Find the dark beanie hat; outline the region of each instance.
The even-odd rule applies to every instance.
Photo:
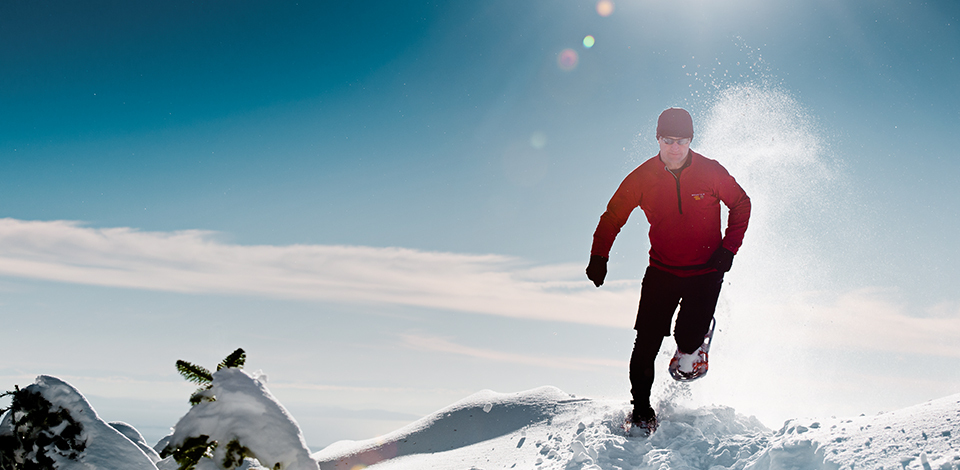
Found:
[[[681,108],[669,108],[662,112],[659,117],[656,134],[658,138],[662,136],[667,136],[685,138],[693,138],[694,133],[692,119],[689,113],[685,110]]]

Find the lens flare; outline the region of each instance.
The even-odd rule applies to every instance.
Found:
[[[561,69],[567,71],[573,70],[578,64],[579,58],[577,52],[572,49],[567,48],[563,50],[558,56],[558,64]]]
[[[542,149],[546,146],[547,142],[547,136],[542,132],[535,132],[531,135],[530,142],[530,146],[538,150]]]
[[[595,43],[595,38],[591,35],[587,35],[583,40],[583,44],[585,48],[589,48],[588,49],[593,47]]]
[[[601,0],[597,3],[596,10],[600,16],[605,17],[609,16],[613,13],[614,9],[614,5],[612,1],[608,0]]]
[[[543,148],[537,148],[533,141],[528,145],[521,141],[517,141],[508,146],[503,155],[503,169],[507,180],[519,187],[535,187],[546,177],[549,167],[549,156]],[[545,146],[545,136],[543,136],[543,142]]]

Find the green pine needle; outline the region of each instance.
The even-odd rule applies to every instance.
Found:
[[[177,370],[185,379],[191,382],[202,385],[212,383],[212,375],[210,371],[200,366],[179,359],[176,363]]]
[[[191,396],[190,401],[191,405],[196,405],[204,401],[215,401],[215,397],[208,397],[201,393],[211,388],[213,380],[212,373],[204,367],[179,359],[176,363],[176,367],[179,373],[188,381],[200,385],[200,388]],[[226,368],[242,368],[245,362],[246,354],[242,348],[239,348],[224,359],[217,367],[217,371]]]
[[[245,351],[241,348],[239,348],[226,357],[217,367],[218,371],[224,368],[242,368],[245,362],[246,356]]]

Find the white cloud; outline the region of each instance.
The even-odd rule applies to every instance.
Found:
[[[471,347],[457,344],[442,338],[408,334],[401,336],[403,346],[415,350],[460,355],[488,361],[501,362],[531,366],[573,370],[594,370],[598,367],[609,367],[621,370],[625,370],[629,367],[626,361],[592,358],[568,357],[536,356],[512,353],[489,349]]]
[[[610,282],[598,290],[583,276],[583,266],[570,264],[532,265],[504,256],[426,252],[408,249],[313,245],[249,246],[221,243],[211,231],[145,232],[129,228],[90,228],[70,221],[27,221],[0,218],[0,276],[81,284],[175,292],[247,295],[326,302],[403,305],[549,321],[558,321],[628,328],[632,326],[638,290],[638,282]],[[754,343],[776,331],[784,332],[779,344],[794,342],[793,347],[838,349],[877,350],[959,357],[960,325],[956,304],[944,304],[923,315],[909,315],[909,308],[878,289],[781,296],[776,305],[754,305],[734,287],[726,296],[738,319],[754,318],[749,322],[738,322]],[[413,343],[494,360],[524,362],[524,358],[496,356],[493,352],[469,351],[461,346],[421,338]],[[738,273],[737,283],[741,288],[755,283],[750,279],[763,273]]]
[[[144,232],[129,228],[90,228],[71,221],[27,221],[0,218],[0,275],[81,284],[175,292],[249,295],[331,302],[394,304],[543,320],[623,327],[633,326],[632,309],[623,307],[637,302],[637,283],[612,283],[599,291],[586,279],[580,265],[525,266],[521,260],[495,255],[472,255],[418,251],[409,249],[319,245],[249,246],[221,243],[212,232],[193,230],[173,232]]]
[[[804,357],[832,357],[828,364],[818,363],[816,368],[844,362],[847,352],[863,358],[863,353],[913,355],[936,361],[960,357],[960,314],[947,303],[924,312],[900,299],[895,291],[873,287],[845,291],[814,291],[787,293],[760,298],[762,294],[745,295],[735,289],[728,290],[726,300],[718,309],[719,326],[723,331],[723,338],[732,337],[721,348],[741,349],[746,356],[758,356],[753,362],[762,363],[776,357],[789,361]]]
[[[816,344],[822,347],[843,350],[874,351],[884,351],[931,356],[960,357],[960,351],[956,346],[960,341],[960,319],[956,313],[950,314],[941,310],[936,316],[920,312],[909,314],[909,307],[895,300],[886,291],[875,288],[864,288],[853,291],[830,295],[828,299],[817,300],[809,298],[796,299],[789,307],[792,313],[790,322],[784,327],[796,330],[807,330],[807,338],[816,338]]]

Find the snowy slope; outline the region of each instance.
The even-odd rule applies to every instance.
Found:
[[[873,416],[863,416],[850,419],[807,420],[791,420],[777,433],[770,447],[752,468],[761,469],[802,468],[895,468],[952,469],[960,467],[960,394],[944,398],[892,412]]]
[[[513,394],[482,391],[390,434],[366,441],[340,441],[313,455],[300,457],[304,441],[295,422],[257,379],[236,369],[215,374],[218,400],[194,407],[176,426],[180,433],[202,432],[217,435],[222,442],[241,432],[253,452],[284,468],[401,470],[414,469],[645,469],[762,470],[891,469],[954,470],[960,468],[960,394],[884,414],[846,418],[788,420],[778,432],[766,428],[754,418],[742,416],[729,407],[713,406],[692,409],[674,403],[658,404],[661,427],[651,438],[625,436],[621,429],[629,404],[619,401],[577,398],[550,386]],[[160,461],[135,429],[123,423],[104,423],[77,389],[54,377],[42,376],[28,389],[37,390],[54,405],[67,409],[83,426],[83,438],[87,446],[77,462],[57,458],[61,468],[132,469],[170,469],[178,467],[170,458]],[[674,384],[668,401],[680,402],[688,385]],[[12,432],[9,412],[0,423],[0,434]],[[215,460],[206,460],[198,468],[215,468]],[[255,468],[249,459],[240,468]]]
[[[691,469],[793,469],[890,468],[953,469],[960,465],[960,394],[887,414],[849,419],[790,420],[778,432],[772,432],[755,419],[737,415],[733,409],[719,406],[691,409],[670,406],[661,409],[662,427],[650,438],[626,437],[620,429],[628,404],[621,402],[578,399],[550,386],[514,395],[483,391],[395,432],[374,440],[336,443],[313,455],[323,469],[370,468],[376,470],[422,469]]]

